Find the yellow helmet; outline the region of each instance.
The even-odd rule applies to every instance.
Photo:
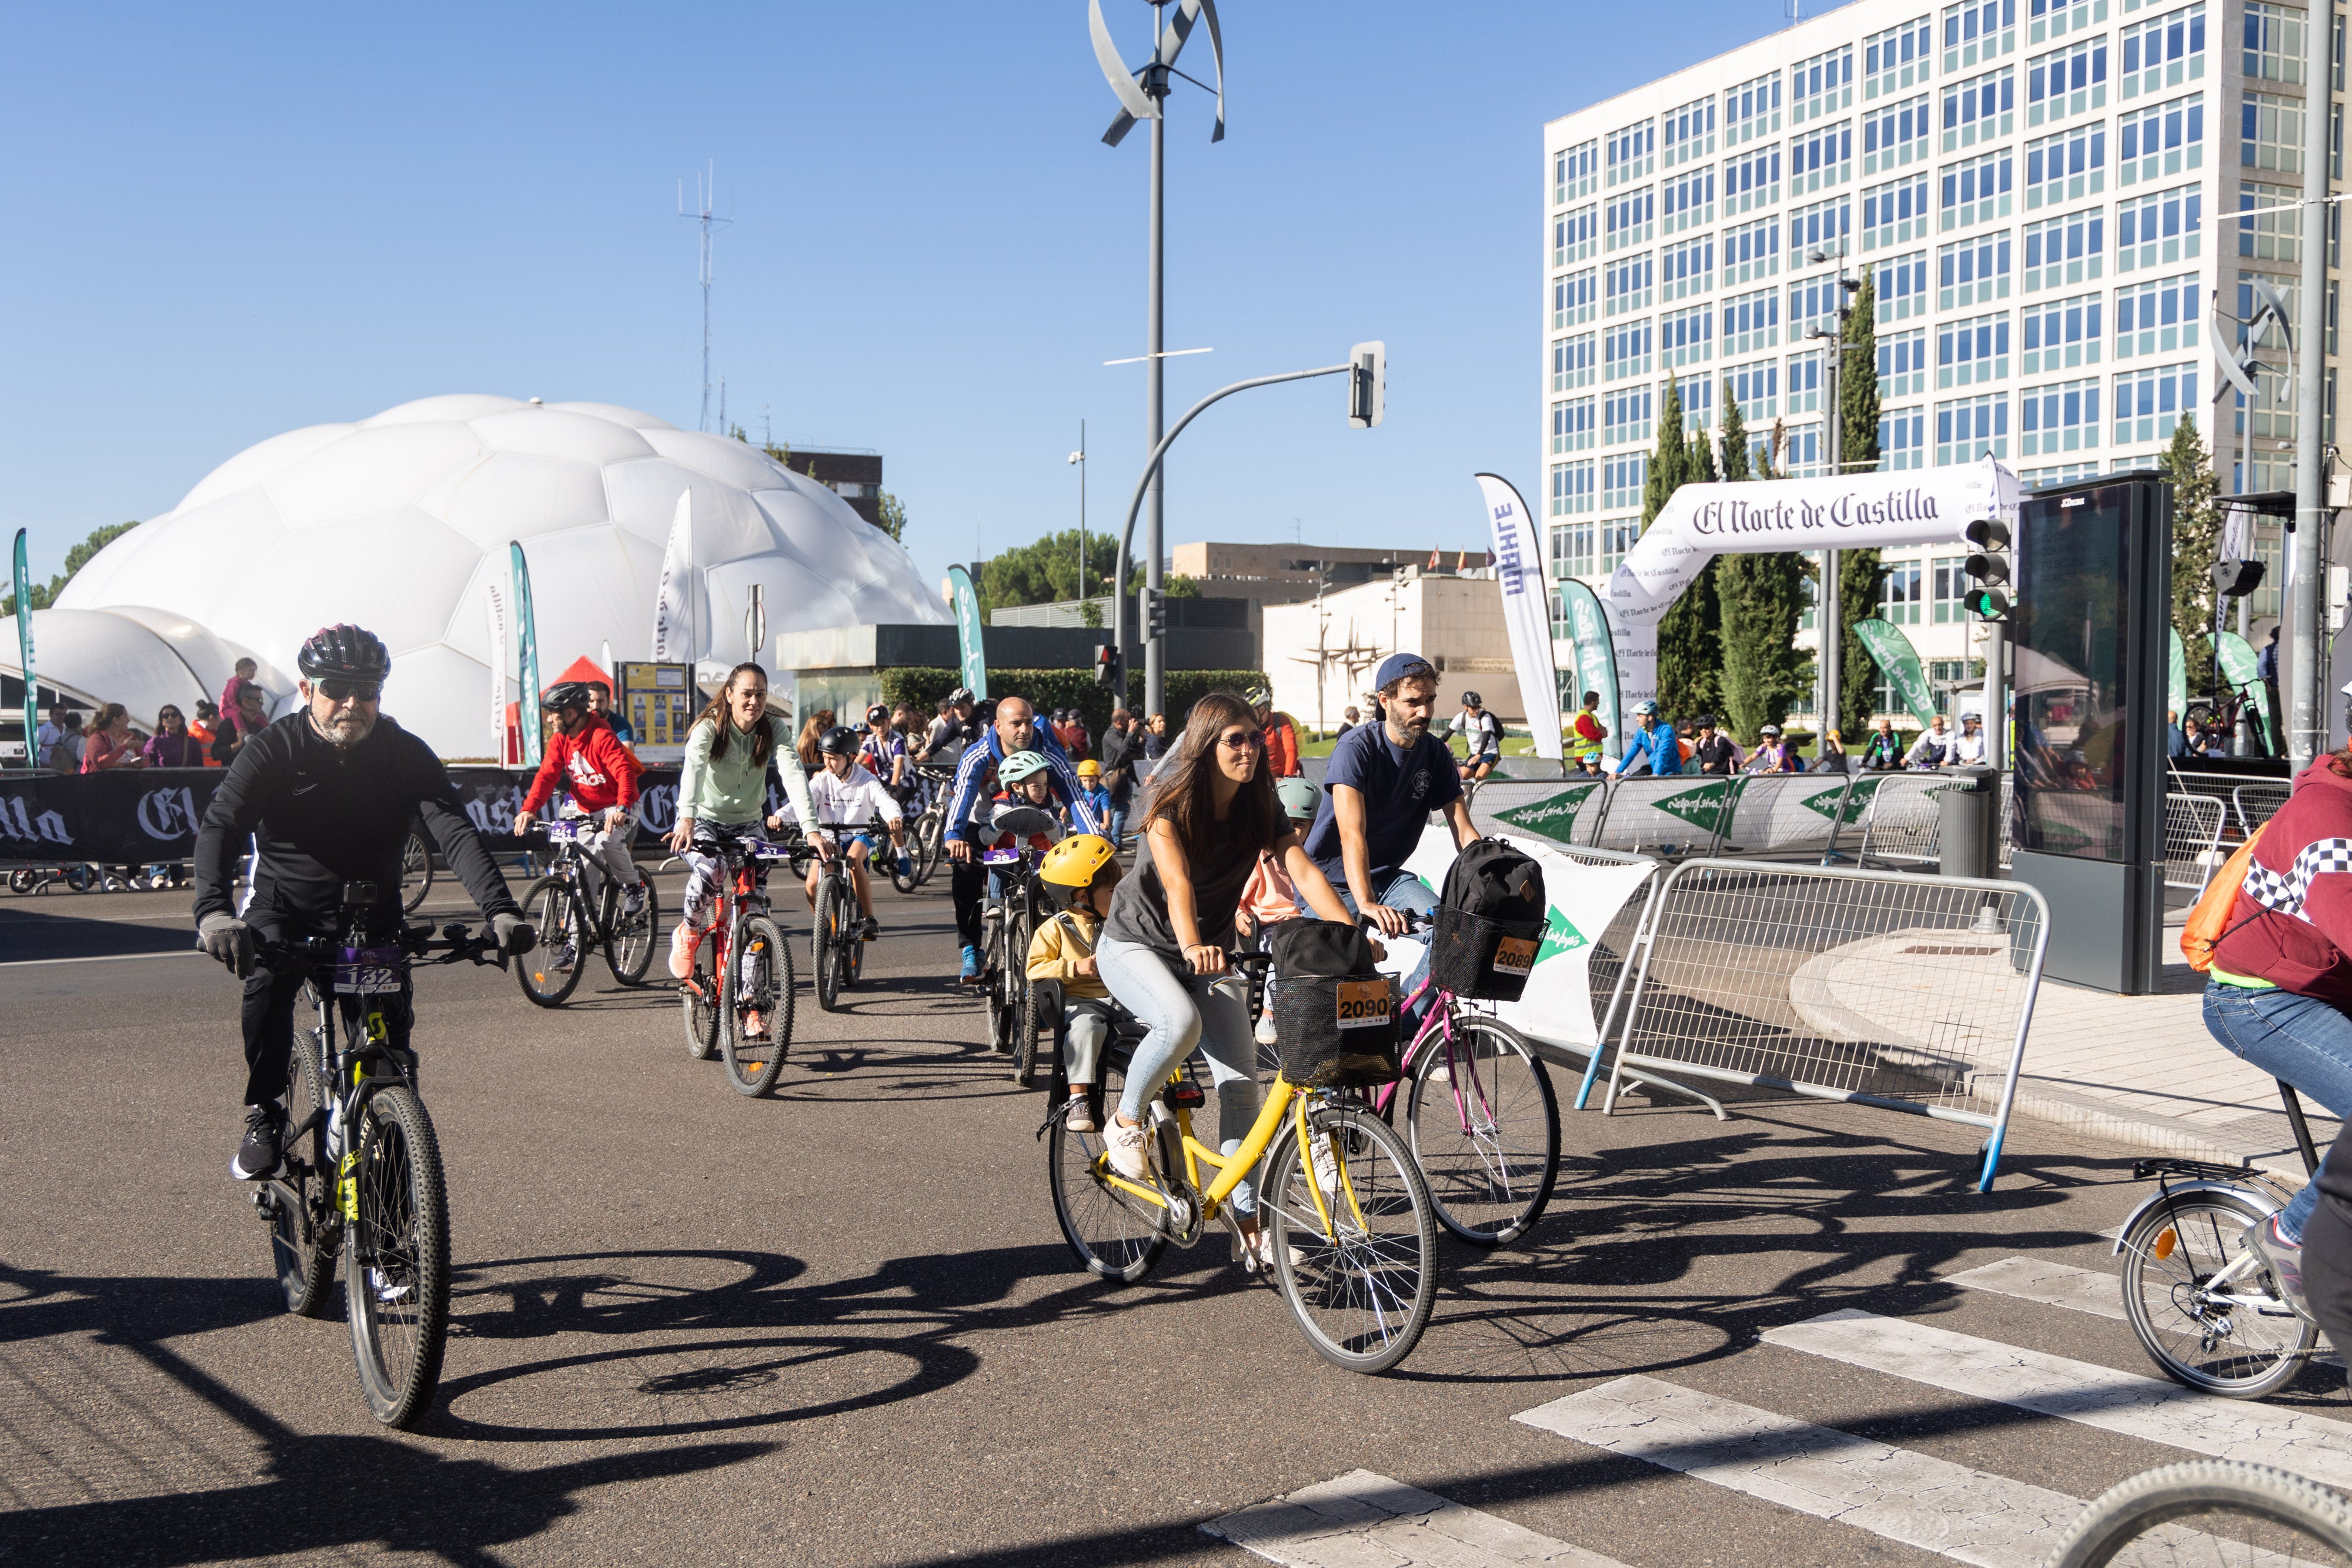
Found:
[[[1108,840],[1096,834],[1076,834],[1062,840],[1047,852],[1037,873],[1044,882],[1075,889],[1089,888],[1105,867],[1116,868],[1116,851]]]
[[[1099,777],[1102,770],[1099,762],[1093,758],[1087,758],[1078,763],[1076,769],[1076,775],[1081,779]]]

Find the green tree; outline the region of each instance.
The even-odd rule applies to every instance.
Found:
[[[86,539],[68,549],[62,572],[51,578],[47,584],[35,582],[28,585],[28,597],[33,610],[47,609],[64,588],[81,569],[111,541],[139,525],[137,519],[96,528]],[[0,616],[13,615],[16,610],[13,591],[0,601]]]
[[[1720,612],[1716,586],[1717,561],[1710,560],[1659,620],[1657,637],[1657,699],[1664,713],[1684,725],[1718,706],[1721,656]],[[1642,526],[1644,532],[1682,485],[1697,478],[1706,443],[1703,434],[1696,444],[1686,439],[1678,385],[1669,380],[1658,413],[1656,440],[1645,489]],[[1705,465],[1712,470],[1711,455]]]
[[[903,543],[907,517],[903,503],[893,494],[886,490],[878,492],[879,528],[896,541]]]
[[[2211,632],[2218,592],[2210,573],[2218,557],[2221,518],[2214,499],[2219,486],[2208,453],[2192,417],[2183,416],[2161,461],[2160,466],[2174,486],[2173,520],[2172,622],[2183,641],[2190,692],[2200,691],[2209,682],[2212,660]]]
[[[1879,465],[1880,402],[1876,372],[1874,282],[1865,267],[1837,347],[1843,356],[1840,381],[1841,467],[1847,474],[1874,471]],[[1842,635],[1841,691],[1836,722],[1845,736],[1857,736],[1867,727],[1879,676],[1878,666],[1853,628],[1876,612],[1878,595],[1886,572],[1878,549],[1842,550],[1838,598]]]
[[[1724,723],[1735,738],[1751,744],[1764,723],[1780,724],[1799,691],[1802,656],[1795,646],[1804,577],[1803,558],[1793,551],[1761,554],[1727,554],[1715,562],[1723,661],[1719,679]],[[1723,471],[1727,482],[1747,482],[1752,477],[1744,417],[1727,382],[1724,384]]]

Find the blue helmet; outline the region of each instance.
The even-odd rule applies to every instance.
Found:
[[[1636,705],[1634,711],[1636,716],[1656,716],[1660,711],[1658,704],[1654,700],[1645,700]]]

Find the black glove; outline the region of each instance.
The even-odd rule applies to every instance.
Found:
[[[209,956],[227,967],[241,979],[249,977],[254,967],[256,946],[252,929],[247,923],[231,915],[215,913],[204,916],[199,924],[199,947]]]
[[[495,914],[491,918],[492,927],[501,950],[509,956],[520,956],[530,952],[538,945],[535,928],[520,914]]]

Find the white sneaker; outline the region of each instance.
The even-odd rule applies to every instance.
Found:
[[[646,888],[643,883],[631,884],[625,892],[623,903],[623,913],[625,917],[633,918],[643,911],[646,902]]]
[[[1108,1117],[1103,1134],[1110,1165],[1119,1175],[1132,1181],[1148,1181],[1150,1173],[1147,1147],[1147,1128],[1141,1125],[1129,1125],[1114,1113]]]
[[[692,974],[695,956],[703,933],[687,922],[682,922],[673,931],[668,967],[674,978],[683,982]]]
[[[1275,1047],[1278,1042],[1275,1019],[1270,1008],[1263,1012],[1255,1029],[1255,1040],[1259,1046]]]

